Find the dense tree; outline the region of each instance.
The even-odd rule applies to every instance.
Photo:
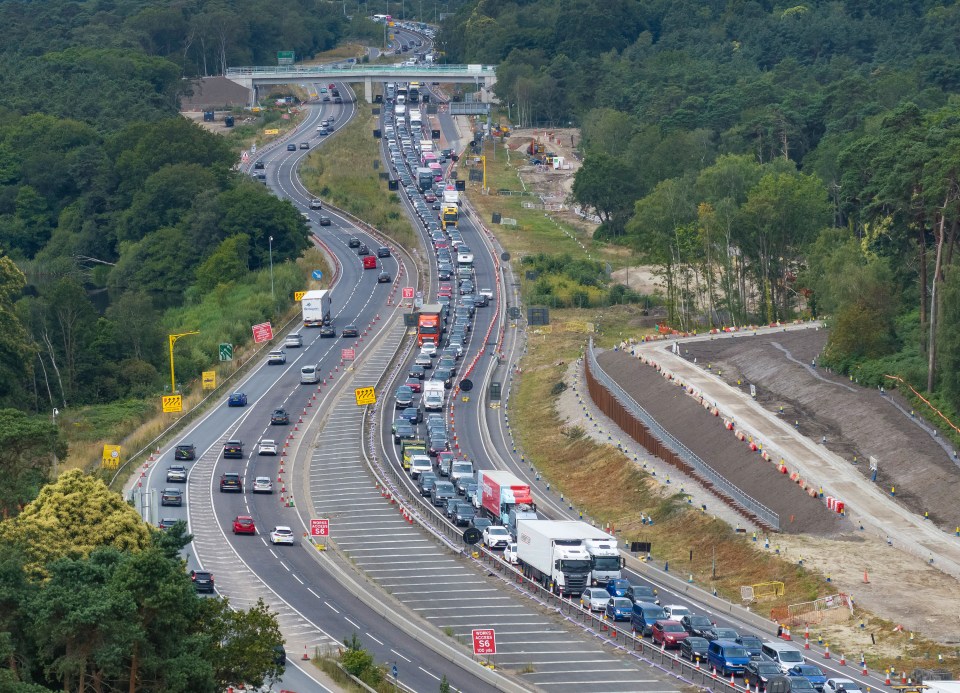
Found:
[[[0,475],[3,479],[0,489],[0,517],[7,518],[17,514],[20,507],[34,499],[53,468],[57,458],[63,459],[66,455],[66,443],[50,418],[29,415],[14,409],[0,409]]]
[[[55,481],[43,487],[35,499],[27,505],[19,515],[0,523],[0,538],[18,546],[27,559],[27,567],[32,574],[43,574],[51,563],[58,558],[85,558],[99,547],[111,546],[119,550],[133,551],[142,550],[150,544],[150,533],[135,509],[126,503],[121,496],[109,490],[103,482],[78,470],[71,470],[64,473]]]

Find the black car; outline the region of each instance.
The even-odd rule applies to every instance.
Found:
[[[736,642],[741,645],[747,650],[748,654],[751,658],[760,658],[762,649],[762,641],[757,636],[747,634],[737,637]]]
[[[776,663],[768,660],[753,659],[744,666],[744,678],[757,685],[764,690],[770,678],[783,676],[780,666]]]
[[[356,237],[351,237],[348,241],[348,248],[359,248],[362,242]]]
[[[243,459],[243,443],[239,440],[233,439],[226,442],[223,447],[223,455],[225,459]]]
[[[680,657],[685,657],[692,661],[700,661],[705,662],[707,659],[707,653],[709,646],[709,642],[704,638],[697,636],[689,636],[680,641],[679,648]]]
[[[422,413],[419,407],[406,407],[400,414],[400,418],[407,420],[412,425],[419,424],[423,419]]]
[[[452,386],[454,374],[450,369],[435,368],[431,380],[438,380],[443,382],[446,389],[450,389]]]
[[[719,640],[724,640],[735,641],[740,636],[735,629],[723,627],[713,626],[713,628],[707,629],[703,632],[703,637],[710,641]]]
[[[377,283],[389,283],[393,280],[390,274],[382,270],[378,276]]]
[[[341,337],[346,338],[355,338],[359,336],[359,331],[356,325],[351,324],[344,327],[341,332]]]
[[[445,514],[447,518],[452,520],[455,515],[457,507],[463,502],[458,496],[454,496],[446,501],[446,505],[444,507]]]
[[[418,482],[421,496],[430,496],[438,481],[436,474],[432,472],[424,472],[420,474]]]
[[[331,325],[323,325],[320,329],[320,338],[332,338],[336,337],[336,332],[335,328]]]
[[[681,625],[693,636],[704,638],[705,631],[714,627],[714,623],[708,618],[701,615],[692,614],[681,617]]]
[[[458,526],[469,526],[471,522],[476,515],[476,511],[472,503],[459,502],[457,506],[453,519],[455,524]]]
[[[361,244],[357,250],[357,256],[366,256],[370,254],[369,247],[365,244]]]
[[[326,216],[320,216],[319,219],[319,225],[322,226],[331,226],[332,223],[330,218]]]
[[[642,584],[631,584],[628,588],[624,596],[634,602],[640,601],[649,603],[660,604],[656,589],[651,586]]]
[[[425,370],[423,366],[417,365],[413,365],[408,372],[409,377],[415,377],[421,380],[425,379]]]
[[[394,443],[399,445],[404,440],[414,440],[417,436],[415,428],[408,421],[402,420],[404,421],[397,421],[393,426],[393,433]]]
[[[254,164],[254,169],[264,169],[265,167],[265,163],[261,160],[257,160]]]
[[[275,409],[271,415],[270,424],[273,425],[289,425],[289,416],[287,412],[283,409]]]
[[[382,246],[377,248],[377,257],[382,258],[389,257],[391,256],[391,252],[389,248],[384,246]]]
[[[195,460],[196,453],[194,444],[181,444],[176,446],[174,456],[176,460],[183,460],[190,461]]]
[[[214,578],[211,572],[203,571],[191,571],[191,578],[195,588],[196,592],[203,593],[214,593]]]
[[[489,518],[475,517],[471,521],[471,526],[481,531],[481,532],[488,527],[493,525],[493,521]]]

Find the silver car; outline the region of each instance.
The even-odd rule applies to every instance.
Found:
[[[607,604],[610,599],[610,594],[606,589],[600,588],[588,588],[582,593],[580,602],[582,607],[592,611],[604,611]]]

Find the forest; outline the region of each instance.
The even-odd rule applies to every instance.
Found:
[[[954,416],[960,407],[960,272],[955,271],[960,217],[960,164],[954,144],[960,137],[960,4],[933,0],[841,0],[783,4],[759,0],[528,0],[478,0],[446,20],[440,37],[451,62],[500,63],[495,91],[520,126],[547,128],[573,124],[581,126],[583,166],[577,173],[572,197],[602,217],[597,237],[632,249],[635,263],[655,266],[663,279],[668,323],[681,330],[826,315],[833,329],[822,361],[868,386],[889,385],[888,374],[903,377]]]
[[[250,320],[268,319],[286,304],[302,279],[291,263],[307,246],[307,229],[296,210],[235,170],[236,146],[178,116],[179,96],[191,88],[189,78],[220,73],[227,66],[275,62],[277,50],[293,50],[301,58],[335,46],[352,27],[338,7],[300,0],[279,5],[254,0],[224,3],[201,0],[159,5],[141,0],[40,3],[15,1],[0,3],[0,90],[0,273],[0,404],[35,412],[160,394],[164,383],[166,334],[199,328],[197,315],[245,303],[233,326],[213,340],[241,343],[248,337]],[[209,344],[185,343],[177,371],[190,380],[212,359]],[[270,236],[279,298],[273,304],[260,273],[269,265]]]

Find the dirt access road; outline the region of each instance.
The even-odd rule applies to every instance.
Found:
[[[827,339],[824,330],[807,329],[789,332],[779,331],[741,338],[681,342],[681,357],[701,371],[710,368],[711,380],[722,380],[732,390],[748,391],[751,383],[757,387],[757,399],[771,417],[799,422],[799,432],[818,442],[826,435],[828,448],[859,474],[860,486],[873,486],[867,477],[867,458],[874,454],[880,461],[880,488],[897,487],[896,499],[883,498],[876,504],[895,503],[921,516],[925,511],[944,528],[954,530],[958,510],[954,505],[960,485],[960,471],[953,463],[952,452],[910,417],[910,411],[897,398],[864,389],[811,366]],[[855,522],[848,522],[829,538],[781,534],[772,539],[771,551],[778,546],[788,560],[800,560],[830,577],[837,588],[854,596],[858,604],[874,613],[941,642],[960,642],[960,609],[956,598],[958,582],[924,560],[920,536],[913,542],[898,536],[894,549],[886,544],[885,536],[870,526],[862,532]],[[680,430],[691,424],[681,408],[665,407],[657,416],[668,430]],[[867,640],[853,643],[869,648],[869,623],[865,630],[846,635]],[[944,531],[939,540],[947,551],[955,537]],[[704,411],[701,426],[719,425]],[[884,507],[874,507],[868,512],[892,516]]]

